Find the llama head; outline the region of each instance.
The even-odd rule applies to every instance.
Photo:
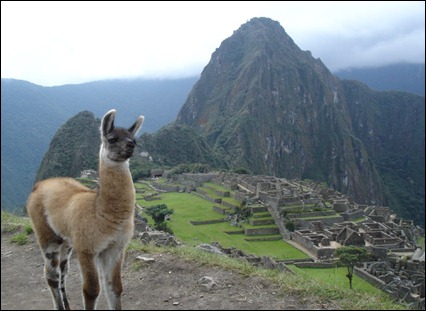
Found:
[[[106,113],[102,120],[100,129],[101,133],[101,155],[112,161],[119,162],[125,161],[132,156],[136,143],[135,136],[141,127],[144,119],[144,116],[139,116],[134,124],[128,129],[114,126],[114,121],[116,110],[112,109]]]

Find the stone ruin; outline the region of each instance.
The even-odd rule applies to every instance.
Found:
[[[380,267],[386,266],[386,277],[381,277],[380,288],[395,298],[404,300],[417,308],[424,309],[424,284],[425,280],[424,263],[424,251],[416,247],[416,238],[424,233],[424,229],[414,226],[412,221],[397,218],[388,207],[356,204],[348,196],[314,182],[289,180],[270,176],[258,176],[220,173],[212,180],[236,191],[235,197],[243,197],[260,200],[265,203],[279,228],[280,232],[284,238],[295,242],[309,253],[314,256],[315,261],[328,260],[332,259],[338,247],[352,245],[366,248],[375,260],[356,270],[357,274],[376,286],[375,279]],[[296,224],[297,230],[290,232],[285,226],[285,220],[293,220]],[[399,258],[404,258],[403,265]],[[286,211],[284,218],[282,210]],[[306,208],[313,205],[313,209]]]
[[[366,263],[362,268],[356,269],[355,273],[398,299],[402,299],[424,310],[424,254],[419,256],[416,247],[416,238],[424,233],[424,229],[414,226],[413,222],[397,218],[388,207],[356,204],[346,195],[315,182],[290,180],[270,176],[237,174],[221,172],[206,174],[184,174],[171,177],[174,191],[196,191],[205,182],[211,181],[221,185],[230,190],[234,199],[240,202],[262,202],[272,216],[280,234],[284,239],[296,243],[312,256],[314,261],[331,261],[337,248],[350,245],[365,247],[376,261]],[[256,264],[269,261],[240,254],[238,250],[220,248],[223,253],[235,257],[243,257]],[[296,230],[291,231],[286,228],[286,220],[295,223]],[[278,266],[270,263],[265,266]]]

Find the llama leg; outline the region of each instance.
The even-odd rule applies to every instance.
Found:
[[[60,268],[61,274],[60,287],[62,295],[64,306],[66,310],[70,310],[70,308],[66,292],[66,280],[69,268],[69,262],[72,251],[72,247],[69,244],[65,243],[64,244],[61,251],[61,255]]]
[[[46,280],[50,288],[53,298],[54,305],[57,310],[64,310],[65,308],[62,297],[62,294],[60,290],[60,278],[61,274],[59,264],[60,259],[58,251],[53,251],[49,246],[44,253],[45,262],[45,266],[44,271]]]
[[[77,254],[83,280],[83,298],[84,306],[86,310],[94,310],[96,306],[97,299],[99,295],[100,291],[99,277],[96,264],[95,264],[93,255],[88,253],[83,252]]]
[[[101,253],[99,259],[101,265],[102,271],[102,279],[110,310],[122,310],[121,301],[121,295],[123,290],[121,278],[121,270],[123,262],[124,256],[124,251],[118,254],[117,250],[114,250]],[[118,256],[118,258],[113,258]]]
[[[61,292],[59,287],[60,285],[61,274],[59,265],[61,256],[60,252],[64,240],[52,230],[44,214],[44,207],[36,202],[35,198],[29,205],[32,208],[27,208],[32,221],[32,225],[44,260],[44,273],[46,281],[51,291],[52,296],[55,309],[60,310],[64,310],[65,307],[62,298]]]

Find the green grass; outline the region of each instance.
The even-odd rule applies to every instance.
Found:
[[[157,194],[157,191],[156,191],[148,185],[149,184],[139,182],[135,182],[134,184],[137,191],[137,196],[147,196]]]
[[[227,202],[235,206],[240,207],[241,203],[234,199],[235,198],[229,197],[222,197],[222,201]]]
[[[26,232],[20,232],[14,235],[10,238],[11,243],[14,243],[20,245],[24,245],[28,243],[28,236]]]
[[[226,191],[232,193],[232,191],[231,190],[220,185],[212,182],[207,182],[204,184],[210,187],[220,191],[224,191],[224,192]]]
[[[422,247],[423,251],[425,248],[425,237],[423,236],[424,237],[419,237],[417,241],[417,244]]]
[[[274,224],[260,225],[252,225],[247,222],[248,223],[243,223],[243,228],[251,229],[260,228],[274,228],[278,227]]]
[[[358,218],[352,221],[355,223],[360,223],[366,220],[368,218],[364,216],[359,218]]]
[[[326,283],[333,284],[340,286],[344,288],[349,288],[349,281],[346,276],[347,272],[347,267],[327,268],[299,268],[294,265],[288,265],[291,269],[293,271],[299,274],[304,274],[315,279]],[[352,285],[354,290],[370,294],[378,294],[382,292],[379,289],[355,275],[353,277]]]
[[[199,196],[187,193],[163,193],[160,200],[152,201],[138,200],[139,205],[146,207],[159,204],[166,204],[169,209],[173,209],[174,212],[168,225],[179,239],[189,245],[197,245],[203,243],[219,242],[225,248],[234,247],[248,254],[253,254],[259,256],[268,256],[280,260],[303,258],[309,258],[306,254],[295,248],[282,240],[272,241],[244,241],[248,236],[241,234],[226,234],[225,231],[234,231],[242,228],[232,226],[227,222],[213,224],[193,226],[189,221],[200,220],[224,219],[224,216],[212,210],[213,203],[205,200]],[[146,218],[152,223],[151,217],[148,217],[145,213]],[[248,227],[254,227],[247,224]]]
[[[31,233],[32,231],[31,223],[29,218],[27,217],[19,216],[15,214],[9,212],[3,211],[1,211],[1,221],[2,231],[11,233],[12,232],[23,230],[26,232]]]
[[[150,186],[145,183],[137,182],[135,182],[134,185],[137,190],[140,190],[149,191],[153,190]]]
[[[26,217],[19,216],[15,214],[4,211],[1,211],[1,220],[2,232],[9,233],[15,233],[10,237],[10,241],[19,245],[24,245],[28,243],[28,235],[34,232],[31,225],[30,219]]]
[[[196,187],[198,188],[204,192],[210,197],[215,199],[219,199],[219,198],[223,199],[223,197],[219,195],[216,194],[214,190],[208,188],[202,187]]]

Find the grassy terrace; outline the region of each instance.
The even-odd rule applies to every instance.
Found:
[[[255,212],[257,213],[253,213],[253,217],[256,218],[266,218],[271,217],[270,213],[268,212]]]
[[[199,189],[205,193],[212,198],[218,199],[216,198],[222,198],[223,200],[223,197],[219,195],[216,194],[215,191],[209,188],[205,187],[197,187],[197,189]]]
[[[215,189],[215,190],[224,191],[224,192],[228,191],[232,193],[233,192],[229,189],[217,184],[211,182],[207,182],[206,184],[205,182],[205,185]]]
[[[213,224],[193,226],[189,221],[223,219],[223,215],[217,213],[212,210],[212,203],[196,195],[188,193],[160,193],[161,200],[149,201],[138,198],[138,204],[144,207],[160,204],[166,204],[169,208],[174,210],[169,226],[177,237],[183,242],[190,245],[197,245],[202,242],[209,243],[216,241],[220,243],[223,247],[234,247],[243,251],[246,253],[261,256],[269,256],[278,260],[294,259],[299,258],[308,258],[307,255],[282,240],[272,241],[246,241],[245,239],[250,237],[243,234],[228,234],[224,232],[240,230],[241,228],[232,226],[227,222]],[[150,222],[151,217],[144,215]],[[253,227],[247,223],[243,226]]]
[[[253,229],[258,228],[273,228],[278,227],[274,224],[272,224],[257,226],[255,226],[248,223],[245,223],[241,226],[243,226],[243,228]]]
[[[297,219],[308,220],[306,221],[310,220],[325,219],[335,218],[339,218],[340,217],[339,214],[335,214],[337,215],[321,216],[314,216],[300,217],[296,217],[293,219]]]
[[[77,182],[78,181],[87,187],[91,188],[95,188],[97,186],[97,182],[90,178],[76,178]]]
[[[241,205],[238,201],[231,197],[222,197],[222,201],[227,202],[231,204],[236,206],[240,206]]]
[[[152,195],[157,193],[154,189],[149,186],[148,184],[138,182],[134,184],[136,189],[137,194],[137,198],[142,198],[142,196],[147,196]]]
[[[203,188],[209,192],[207,193],[213,197],[219,197],[223,199],[221,200],[227,202],[236,206],[240,206],[241,205],[240,202],[239,202],[232,197],[233,191],[220,185],[210,182],[203,184],[205,185],[209,188],[220,191],[224,192],[228,192],[230,193],[230,197],[223,197],[217,196],[214,192],[209,189]]]
[[[295,211],[301,210],[303,206],[302,204],[294,204],[292,205],[285,205],[280,207],[281,210],[289,211],[290,212],[294,210]],[[305,209],[313,208],[316,206],[313,204],[307,204],[303,207],[305,207]]]
[[[298,274],[303,274],[308,276],[316,280],[336,285],[343,288],[349,288],[348,278],[346,277],[347,271],[347,267],[327,268],[299,268],[294,265],[287,265],[290,269]],[[357,291],[366,293],[367,294],[382,294],[381,290],[367,282],[355,275],[353,277],[353,289]]]

